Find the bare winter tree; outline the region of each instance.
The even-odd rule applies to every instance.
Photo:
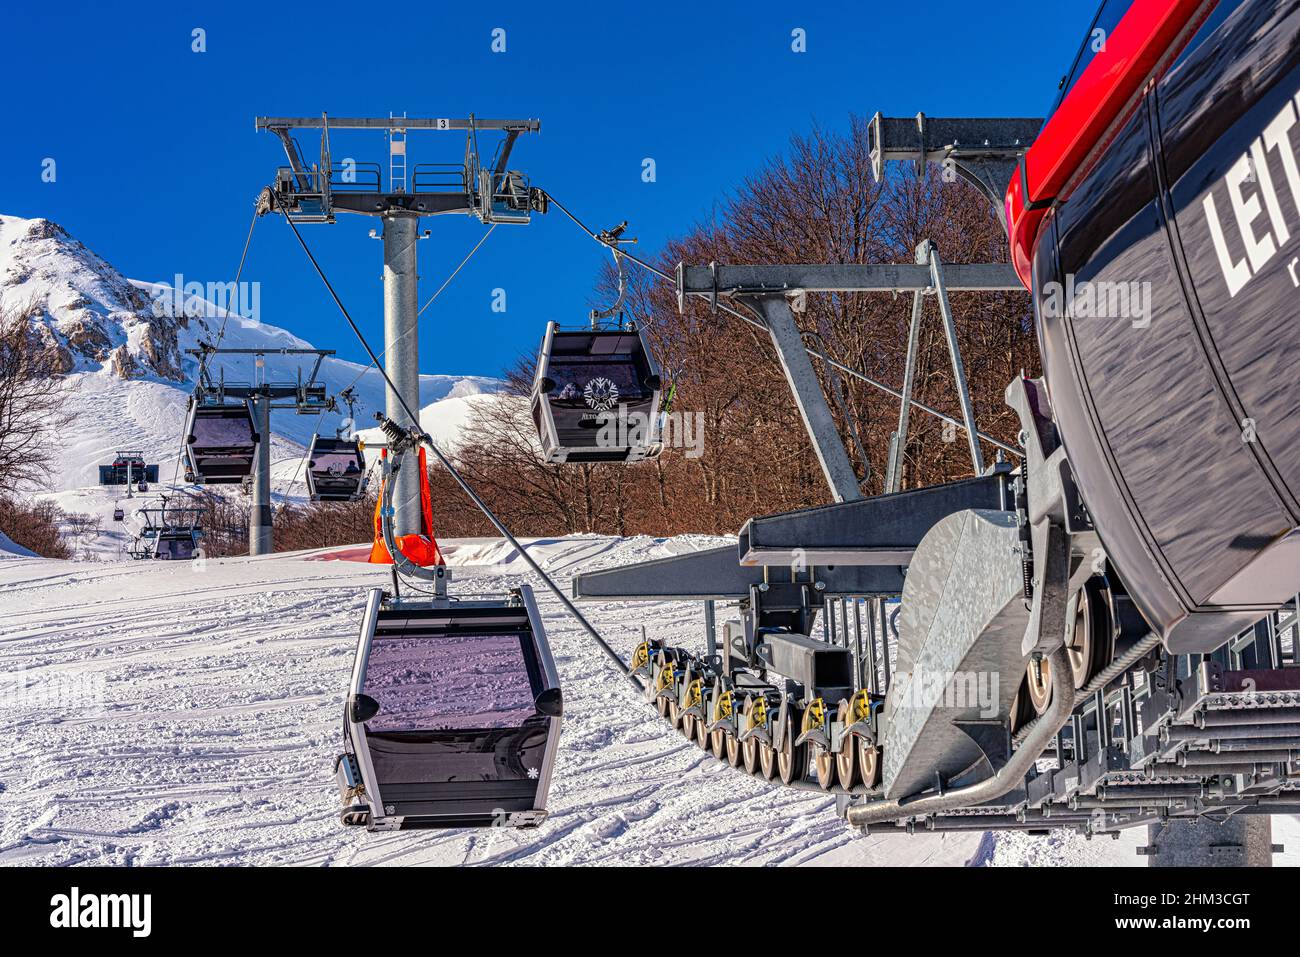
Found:
[[[74,550],[60,529],[65,514],[53,503],[43,499],[28,504],[5,497],[0,497],[0,531],[16,544],[40,556],[48,558],[67,559],[74,557]]]
[[[60,374],[58,356],[51,348],[43,347],[32,334],[29,309],[0,310],[0,486],[10,490],[17,486],[46,484],[52,456],[52,442],[58,430],[71,420],[63,410],[64,380]]]

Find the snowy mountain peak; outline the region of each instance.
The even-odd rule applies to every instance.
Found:
[[[57,369],[65,373],[106,370],[123,379],[148,376],[177,382],[184,378],[180,338],[195,320],[188,316],[159,314],[147,289],[129,280],[56,223],[43,218],[31,219],[0,215],[0,309],[25,315],[31,323],[32,346],[50,354]]]

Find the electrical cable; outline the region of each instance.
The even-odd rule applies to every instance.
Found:
[[[417,313],[417,319],[428,309],[443,291],[447,288],[457,275],[482,246],[498,225],[494,222],[485,233]],[[374,367],[373,363],[364,367],[357,375],[339,394],[346,392],[351,389]],[[305,455],[299,462],[289,483],[290,488],[296,484],[305,460]],[[322,409],[313,425],[313,434],[318,435],[319,427],[326,409]],[[382,359],[393,344],[387,344],[378,355]],[[369,482],[369,469],[366,478],[363,482],[363,489]]]

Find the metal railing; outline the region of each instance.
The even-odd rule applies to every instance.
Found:
[[[411,191],[416,193],[423,192],[468,192],[468,177],[464,165],[453,163],[422,163],[412,166],[411,183]]]

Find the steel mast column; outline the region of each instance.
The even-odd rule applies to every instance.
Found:
[[[253,398],[254,423],[259,437],[256,455],[252,492],[252,506],[249,525],[249,554],[253,556],[273,553],[271,490],[271,437],[270,422],[271,400],[268,394],[262,393]]]
[[[384,273],[385,369],[396,390],[386,389],[386,413],[393,421],[404,426],[418,426],[404,410],[402,401],[418,416],[420,408],[419,388],[418,291],[417,252],[418,215],[395,211],[383,215]],[[396,475],[393,502],[395,511],[394,524],[396,535],[418,534],[421,530],[419,468],[411,458],[409,465]]]

